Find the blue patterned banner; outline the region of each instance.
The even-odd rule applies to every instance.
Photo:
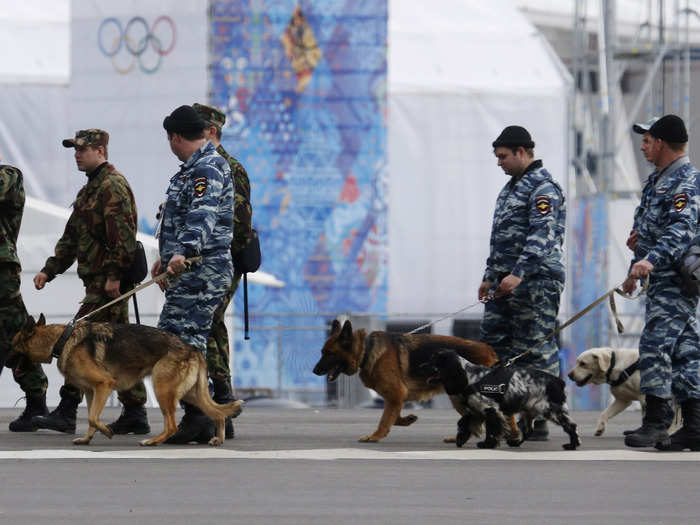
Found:
[[[325,381],[310,374],[325,335],[321,327],[328,321],[319,312],[385,312],[387,289],[387,223],[386,154],[387,84],[387,0],[239,0],[211,2],[211,103],[227,111],[227,122],[223,137],[224,147],[246,167],[251,179],[254,225],[260,233],[264,269],[287,283],[283,289],[250,287],[251,310],[255,313],[251,343],[236,337],[235,380],[236,387],[318,387]],[[274,314],[310,314],[306,317],[270,317]],[[242,311],[241,293],[236,293],[236,311]],[[293,328],[279,333],[274,329],[279,323]],[[280,359],[284,365],[279,376],[277,367]]]
[[[567,285],[571,290],[573,314],[580,311],[593,302],[609,289],[607,272],[608,234],[607,224],[608,218],[606,195],[598,195],[589,197],[580,197],[572,201],[573,214],[571,243],[572,255],[572,264],[567,277]],[[564,365],[562,369],[567,371],[574,367],[577,356],[586,349],[606,345],[609,339],[608,308],[607,301],[588,313],[570,327],[570,348],[562,349]],[[599,386],[588,386],[580,389],[567,379],[573,389],[574,396],[570,403],[577,410],[601,409],[607,402],[603,397],[604,389]]]

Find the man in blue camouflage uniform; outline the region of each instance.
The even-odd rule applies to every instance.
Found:
[[[511,179],[500,192],[496,203],[486,269],[478,294],[480,301],[494,293],[494,298],[486,303],[481,326],[481,339],[492,346],[502,361],[527,351],[554,330],[565,279],[565,271],[561,260],[566,218],[565,199],[561,188],[544,168],[541,160],[534,160],[534,144],[527,130],[519,126],[507,126],[493,143],[494,153],[498,160],[498,164]],[[556,376],[560,374],[557,342],[551,338],[517,361],[519,365],[537,368]],[[545,420],[537,420],[529,440],[547,440],[548,432]]]
[[[649,125],[636,124],[632,130],[643,135],[641,150],[656,169],[649,177],[643,191],[640,205],[635,211],[633,229],[626,243],[635,253],[628,277],[623,284],[623,290],[631,294],[636,287],[636,280],[650,276],[646,305],[645,324],[639,344],[640,358],[640,390],[646,397],[646,410],[640,428],[626,436],[625,445],[632,447],[655,446],[660,449],[700,451],[700,341],[696,316],[698,297],[686,295],[682,290],[677,269],[686,251],[698,232],[698,222],[700,217],[699,172],[691,165],[686,153],[688,137],[684,121],[676,115],[667,115]],[[672,417],[669,402],[672,394],[680,405],[683,416],[683,427],[669,438],[666,431]]]
[[[165,303],[157,327],[175,334],[205,354],[214,312],[231,286],[233,271],[230,249],[233,233],[233,213],[234,191],[229,165],[225,159],[217,153],[213,144],[204,138],[205,123],[191,106],[179,106],[163,122],[172,152],[183,162],[178,172],[171,179],[161,216],[158,235],[160,258],[152,267],[152,275],[158,275],[164,267],[172,275],[180,274],[185,268],[185,259],[201,255],[202,260],[167,286]],[[215,433],[214,422],[195,406],[182,402],[185,413],[176,433],[166,443],[184,444],[193,441],[208,442]]]

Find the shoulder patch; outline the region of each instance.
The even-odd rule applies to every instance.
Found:
[[[549,196],[538,196],[535,200],[535,207],[537,211],[540,215],[548,215],[551,211],[551,202]]]
[[[208,182],[206,177],[199,177],[194,180],[194,193],[196,197],[201,197],[206,193],[207,187]]]
[[[688,197],[686,193],[681,193],[674,195],[673,202],[673,207],[676,212],[680,212],[687,206],[688,202]]]

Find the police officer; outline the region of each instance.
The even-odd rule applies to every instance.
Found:
[[[234,182],[234,229],[231,250],[232,254],[245,247],[250,240],[252,229],[252,210],[250,202],[250,182],[245,168],[223,148],[221,143],[222,129],[227,117],[220,109],[194,102],[193,107],[206,123],[205,138],[213,143],[217,152],[228,162]],[[214,313],[211,330],[207,342],[206,356],[209,376],[212,381],[215,401],[221,404],[235,401],[231,380],[229,342],[225,319],[225,313],[243,275],[234,268],[233,284]],[[235,436],[231,418],[226,418],[225,439],[231,439]]]
[[[108,132],[97,129],[77,130],[75,137],[61,141],[65,148],[75,148],[75,158],[78,169],[86,174],[88,180],[78,193],[63,234],[56,245],[54,256],[48,258],[43,269],[34,277],[34,285],[39,291],[58,274],[64,273],[77,259],[77,272],[84,284],[86,293],[77,315],[81,317],[119,296],[121,276],[131,266],[136,248],[137,213],[134,198],[126,178],[107,161]],[[145,409],[146,393],[144,384],[140,382],[129,390],[117,393],[124,408],[119,418],[109,426],[115,434],[145,434],[150,432]],[[61,401],[56,409],[47,416],[35,416],[32,420],[33,426],[69,433],[75,433],[77,407],[82,398],[82,391],[66,382],[60,390]],[[90,321],[128,323],[128,302],[122,301],[94,315]]]
[[[494,293],[495,298],[486,303],[481,326],[481,339],[492,346],[501,360],[506,360],[528,350],[554,330],[565,278],[565,271],[561,260],[566,218],[565,201],[562,189],[543,166],[542,160],[534,160],[534,144],[528,131],[520,126],[507,126],[492,144],[499,165],[510,178],[498,196],[493,219],[489,254],[483,279],[478,291],[480,301]],[[558,347],[555,340],[548,340],[520,359],[517,364],[540,369],[555,376],[559,375]],[[545,420],[537,420],[529,440],[545,440],[549,437]]]
[[[633,228],[627,242],[634,255],[628,277],[623,284],[623,290],[631,294],[636,287],[636,280],[649,276],[644,327],[639,344],[640,358],[640,390],[646,397],[646,408],[641,427],[625,437],[625,445],[632,447],[655,446],[660,449],[700,451],[700,343],[696,313],[699,297],[683,294],[676,268],[698,231],[698,221],[700,217],[699,172],[691,165],[686,153],[688,135],[683,120],[675,115],[667,115],[651,123],[633,125],[633,131],[643,135],[641,149],[645,158],[657,168],[649,177],[643,190],[640,204],[635,212]],[[680,404],[683,416],[683,427],[669,438],[666,432],[673,414],[669,401],[672,394]]]
[[[6,357],[10,349],[13,337],[22,327],[28,315],[20,293],[20,275],[21,269],[16,247],[25,201],[22,172],[13,166],[0,164],[0,371],[4,365]],[[14,379],[26,395],[26,407],[20,416],[9,424],[9,431],[26,432],[35,430],[31,423],[32,416],[48,414],[45,395],[48,382],[40,365],[33,363],[24,356],[18,354],[6,365],[12,368]]]
[[[171,179],[167,192],[167,199],[162,209],[158,235],[160,259],[152,266],[152,275],[157,275],[165,268],[170,275],[177,275],[185,269],[185,259],[200,256],[202,260],[166,287],[165,303],[157,327],[175,334],[201,351],[205,353],[214,313],[231,287],[233,272],[230,248],[233,237],[233,219],[234,187],[228,162],[216,152],[216,147],[204,137],[205,123],[192,106],[180,106],[164,119],[163,125],[172,151],[183,164]],[[182,401],[185,412],[176,432],[166,443],[208,442],[215,433],[215,423],[195,406]]]

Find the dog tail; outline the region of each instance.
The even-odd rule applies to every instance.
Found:
[[[239,415],[242,410],[243,400],[238,400],[223,404],[218,404],[212,398],[209,389],[206,363],[204,366],[200,366],[196,384],[194,388],[202,393],[200,397],[201,403],[199,407],[205,414],[216,421],[220,418],[235,417]]]
[[[562,379],[556,377],[547,383],[546,388],[546,394],[549,401],[557,404],[562,405],[566,402],[565,383]]]

